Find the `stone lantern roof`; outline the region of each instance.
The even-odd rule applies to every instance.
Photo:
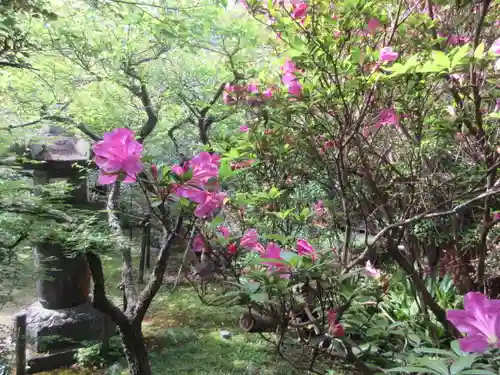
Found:
[[[38,136],[29,143],[30,157],[35,160],[44,161],[69,162],[80,162],[87,161],[90,157],[90,143],[68,132],[64,128],[52,125],[43,128],[39,136]]]

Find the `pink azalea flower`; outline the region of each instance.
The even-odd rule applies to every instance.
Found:
[[[367,24],[367,28],[369,32],[374,33],[380,26],[381,28],[381,24],[379,20],[375,18],[370,18]]]
[[[316,251],[308,241],[301,239],[300,238],[297,242],[297,250],[299,255],[302,256],[310,256],[313,260],[313,261],[317,259],[317,255]]]
[[[307,14],[308,6],[308,4],[304,2],[301,2],[296,5],[294,5],[294,8],[291,14],[291,17],[295,19],[300,19],[304,18]]]
[[[491,52],[496,55],[500,55],[500,37],[493,42],[493,43],[490,49],[490,53]]]
[[[216,210],[222,207],[225,199],[227,195],[223,192],[204,192],[204,199],[199,202],[194,212],[195,216],[201,218],[206,218],[212,216]]]
[[[219,226],[217,230],[221,233],[224,238],[227,239],[229,237],[230,233],[230,229],[227,227],[223,226]]]
[[[284,265],[280,262],[274,261],[282,259],[281,254],[281,249],[278,245],[273,242],[271,242],[267,244],[265,251],[261,256],[262,261],[261,262],[261,263],[267,265],[269,269],[270,268],[280,267]]]
[[[365,267],[365,271],[367,275],[374,278],[375,279],[379,279],[382,275],[381,271],[373,266],[370,260],[369,259],[366,263]]]
[[[317,217],[323,217],[326,212],[326,210],[324,206],[324,202],[322,200],[318,200],[313,206],[314,212]]]
[[[393,51],[392,47],[385,47],[380,50],[380,55],[379,59],[384,62],[385,61],[390,62],[395,60],[399,57],[399,53]]]
[[[123,128],[119,128],[104,134],[103,140],[96,143],[92,148],[95,155],[95,162],[100,171],[99,179],[98,183],[103,185],[114,183],[121,174],[125,174],[124,183],[132,183],[136,181],[136,174],[140,172],[143,168],[140,161],[143,148],[142,144],[135,140],[134,132],[129,129]]]
[[[218,172],[220,165],[220,157],[216,154],[211,154],[208,152],[200,152],[199,154],[190,160],[189,165],[192,169],[193,173],[191,180],[193,184],[197,184],[199,185],[206,184],[210,179],[218,177]]]
[[[259,92],[258,86],[255,84],[249,84],[247,87],[247,92],[255,94],[258,94]]]
[[[293,73],[297,71],[297,69],[295,63],[292,61],[287,59],[283,65],[282,65],[281,69],[284,74],[289,73]]]
[[[290,85],[297,80],[297,78],[294,74],[290,72],[286,72],[282,77],[282,83],[287,86]]]
[[[203,252],[205,249],[205,244],[202,236],[200,235],[202,234],[198,234],[194,237],[192,245],[192,250],[195,252]]]
[[[262,95],[265,99],[269,99],[272,98],[273,94],[273,92],[271,88],[269,88],[265,90],[262,94]]]
[[[240,246],[244,248],[246,248],[250,250],[255,250],[255,249],[259,243],[258,240],[259,240],[259,236],[256,230],[254,229],[247,229],[243,235],[240,240]]]
[[[399,126],[399,117],[397,113],[392,109],[384,109],[380,111],[379,116],[379,120],[375,127],[379,128],[382,126],[389,125]]]
[[[228,105],[236,104],[237,102],[237,97],[232,94],[238,91],[239,91],[239,86],[235,85],[226,84],[225,88],[223,92],[223,102]]]
[[[447,319],[461,332],[466,334],[466,337],[459,339],[459,345],[461,350],[465,352],[476,352],[481,353],[486,351],[491,348],[500,348],[500,299],[492,300],[478,292],[468,292],[464,298],[464,310],[447,310]]]
[[[497,98],[496,103],[496,105],[494,111],[496,112],[500,112],[500,98]]]
[[[180,165],[176,164],[171,167],[172,172],[176,174],[176,175],[180,177],[189,170],[188,165],[186,162],[185,167],[181,167]]]
[[[440,31],[437,34],[439,37],[448,39],[447,40],[447,44],[451,45],[452,46],[461,45],[467,43],[471,41],[471,38],[466,36],[461,36],[456,34],[452,34],[448,35]]]
[[[245,133],[249,131],[249,127],[246,125],[242,125],[239,127],[239,131],[241,132],[245,132]]]
[[[302,93],[302,88],[301,84],[297,81],[294,81],[287,85],[288,91],[289,94],[296,97],[300,97]]]

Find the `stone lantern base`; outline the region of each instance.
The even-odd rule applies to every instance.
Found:
[[[116,328],[109,318],[92,307],[90,303],[86,303],[70,308],[53,310],[44,308],[38,300],[23,311],[27,314],[27,343],[31,346],[34,351],[39,353],[52,352],[63,349],[68,349],[83,346],[84,342],[101,342],[106,343],[112,335],[116,332]]]

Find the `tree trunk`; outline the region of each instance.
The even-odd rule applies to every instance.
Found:
[[[131,375],[152,375],[149,359],[145,342],[141,329],[141,324],[131,324],[126,327],[119,327],[125,354],[128,362],[128,367]]]

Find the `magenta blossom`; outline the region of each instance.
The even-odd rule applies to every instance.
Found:
[[[192,250],[195,252],[203,252],[205,249],[205,244],[203,238],[201,234],[197,234],[193,239]]]
[[[228,227],[222,226],[220,226],[217,228],[218,232],[222,234],[223,238],[227,239],[229,237],[230,233],[230,229]]]
[[[299,255],[302,256],[309,256],[311,257],[313,261],[317,259],[317,255],[316,251],[308,241],[301,239],[300,238],[297,242],[297,250]]]
[[[293,73],[297,71],[298,70],[296,67],[295,63],[292,61],[287,59],[283,65],[282,64],[281,69],[284,74],[289,73]]]
[[[300,97],[302,93],[302,86],[297,80],[294,81],[287,85],[288,91],[289,94],[295,97]]]
[[[393,51],[392,47],[385,47],[380,50],[380,55],[379,59],[384,62],[387,61],[387,62],[391,62],[395,60],[399,57],[399,53]]]
[[[466,337],[459,339],[459,345],[461,350],[465,352],[476,352],[481,353],[486,351],[491,348],[500,348],[500,299],[492,300],[478,292],[468,292],[464,298],[464,310],[447,310],[447,319],[461,332],[467,335]]]
[[[370,18],[367,24],[367,28],[369,32],[374,33],[380,26],[381,28],[381,24],[379,20],[375,18]]]
[[[392,109],[384,109],[380,111],[379,116],[379,120],[375,127],[379,128],[382,126],[389,125],[399,126],[399,117],[397,113]]]
[[[313,206],[314,212],[317,217],[323,217],[326,212],[326,210],[324,206],[324,202],[322,200],[318,200]]]
[[[259,92],[258,86],[255,84],[249,84],[247,87],[247,92],[249,93],[258,94]]]
[[[382,275],[381,271],[373,266],[373,265],[369,259],[366,263],[365,267],[365,271],[367,275],[374,278],[375,279],[380,279]]]
[[[281,254],[281,249],[278,245],[273,242],[271,242],[267,244],[265,251],[261,256],[261,259],[263,259],[261,263],[266,265],[270,268],[274,267],[278,267],[282,266],[282,262],[278,262],[275,260],[280,260],[282,259]]]
[[[249,229],[244,232],[244,233],[240,240],[240,246],[244,248],[246,248],[250,250],[255,250],[257,246],[259,243],[259,236],[256,230],[254,229]]]
[[[295,5],[291,14],[291,17],[295,19],[301,19],[307,16],[308,4],[302,1],[301,2]]]
[[[222,192],[204,192],[203,200],[197,201],[198,205],[194,212],[195,216],[201,218],[206,218],[211,216],[216,213],[214,212],[223,206],[226,197],[226,193]]]
[[[245,132],[243,133],[249,132],[249,127],[246,125],[242,125],[239,127],[239,131],[241,132]]]
[[[129,129],[123,128],[119,128],[104,134],[103,140],[96,143],[92,148],[95,155],[95,162],[100,171],[99,179],[98,183],[103,185],[114,183],[120,175],[124,174],[123,182],[128,183],[132,183],[136,181],[136,174],[140,172],[143,168],[140,161],[143,148],[142,144],[135,140],[134,132]]]
[[[490,49],[490,52],[496,55],[500,55],[500,37],[493,42],[493,43]]]
[[[279,261],[284,259],[281,256],[281,249],[276,243],[271,242],[267,244],[265,251],[261,255],[261,263],[267,266],[269,271],[279,272],[281,278],[287,278],[291,275],[287,272],[288,266]]]
[[[272,98],[273,94],[273,92],[271,88],[269,88],[264,91],[263,91],[262,95],[265,99],[269,99]]]

